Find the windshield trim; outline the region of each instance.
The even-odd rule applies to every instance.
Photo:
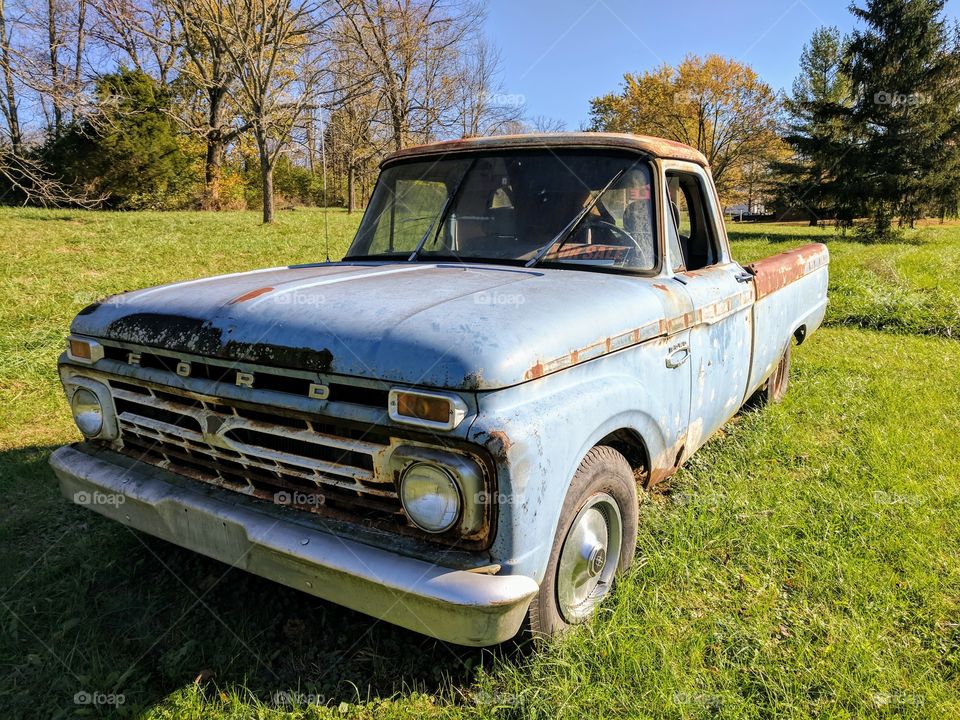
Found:
[[[500,258],[473,258],[465,259],[450,255],[419,257],[412,262],[427,265],[492,265],[513,267],[530,272],[536,272],[542,269],[573,271],[584,271],[643,277],[657,277],[660,273],[659,268],[655,269],[632,268],[551,261],[543,261],[533,267],[526,267],[526,261]],[[394,262],[405,265],[409,262],[407,253],[382,253],[377,255],[357,256],[344,256],[338,263],[359,263],[382,264]]]

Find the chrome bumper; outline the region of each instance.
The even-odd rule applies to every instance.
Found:
[[[184,486],[173,474],[108,451],[87,452],[68,445],[53,452],[50,461],[65,497],[116,521],[252,573],[389,622],[452,643],[474,646],[493,645],[513,637],[519,630],[530,601],[539,588],[534,580],[525,576],[494,576],[444,568],[351,540],[257,510],[245,497],[233,501],[215,488]]]

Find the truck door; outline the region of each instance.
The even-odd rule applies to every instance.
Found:
[[[713,184],[708,174],[699,166],[688,163],[665,163],[665,185],[670,210],[666,222],[675,280],[683,284],[692,302],[693,310],[690,322],[690,341],[692,385],[689,429],[686,443],[685,457],[694,452],[709,436],[738,411],[744,399],[750,371],[753,328],[752,306],[754,299],[751,276],[731,258]]]

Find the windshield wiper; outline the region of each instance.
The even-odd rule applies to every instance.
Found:
[[[555,236],[547,243],[538,250],[535,256],[525,264],[525,267],[532,267],[539,263],[552,247],[558,243],[562,246],[576,227],[588,213],[592,211],[601,198],[630,168],[621,169],[582,210]]]
[[[433,232],[434,227],[437,227],[437,231],[434,235],[434,239],[441,230],[449,212],[452,207],[454,202],[457,197],[465,179],[469,174],[473,168],[476,162],[476,157],[470,163],[448,197],[440,213],[434,220],[428,228],[407,260],[407,262],[413,262],[417,260],[418,256]]]

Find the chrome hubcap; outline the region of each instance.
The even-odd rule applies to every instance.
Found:
[[[589,616],[600,600],[610,590],[617,568],[621,549],[622,525],[620,513],[615,500],[605,492],[591,497],[579,512],[571,525],[563,544],[557,570],[557,593],[559,610],[565,621],[572,624],[581,622]]]

